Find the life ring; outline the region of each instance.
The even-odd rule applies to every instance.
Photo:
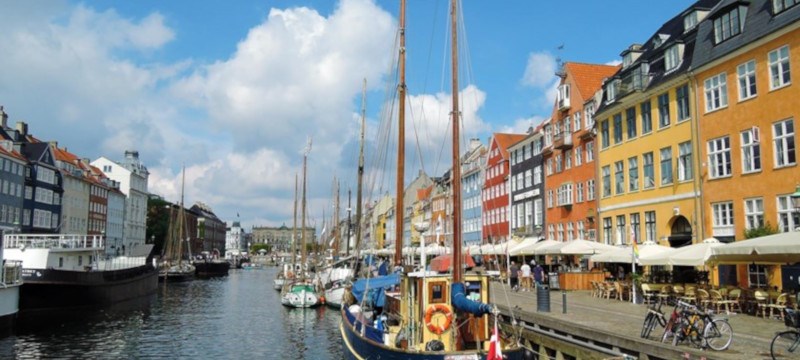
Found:
[[[428,330],[435,334],[440,335],[446,331],[450,326],[452,322],[453,318],[453,313],[447,305],[443,304],[434,304],[428,306],[425,315],[425,324]],[[435,324],[431,322],[433,315],[438,312],[442,313],[445,317],[445,321],[444,324],[440,325]]]

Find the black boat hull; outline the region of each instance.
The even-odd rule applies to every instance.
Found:
[[[226,261],[196,261],[192,263],[195,267],[195,274],[197,277],[201,277],[205,278],[210,277],[215,277],[226,276],[229,274],[230,264]]]
[[[45,270],[37,269],[23,269],[23,284],[20,288],[20,298],[19,303],[20,313],[69,308],[83,308],[97,306],[105,306],[141,297],[155,293],[158,286],[158,272],[153,266],[143,265],[137,267],[119,270],[97,271],[69,271],[50,269]]]

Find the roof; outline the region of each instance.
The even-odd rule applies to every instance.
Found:
[[[704,21],[699,24],[696,47],[692,61],[693,68],[698,68],[724,56],[744,46],[754,42],[780,29],[797,22],[800,17],[800,6],[794,6],[776,15],[772,14],[772,2],[768,0],[754,0],[749,3],[731,0],[723,0],[708,17],[711,21]],[[713,18],[720,15],[738,4],[748,6],[747,14],[744,20],[744,30],[738,35],[732,37],[718,44],[714,44]]]
[[[498,146],[501,150],[501,154],[504,159],[508,158],[508,148],[512,145],[520,141],[525,138],[528,134],[520,134],[498,133],[494,133],[493,136],[494,140],[496,141]]]
[[[603,80],[614,75],[621,67],[621,65],[609,65],[593,64],[574,62],[568,62],[564,64],[564,69],[567,74],[572,77],[574,83],[581,96],[582,99],[586,99],[592,96],[602,85]]]

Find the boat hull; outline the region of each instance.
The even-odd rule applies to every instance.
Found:
[[[281,297],[281,302],[284,306],[296,308],[309,308],[319,306],[321,301],[310,285],[293,285],[293,288],[289,291],[284,292]]]
[[[274,281],[273,288],[280,291],[283,287],[285,283],[285,280],[282,278],[278,279],[274,279]]]
[[[354,318],[349,318],[345,309],[341,309],[342,319],[340,326],[340,330],[342,338],[343,354],[344,359],[352,359],[356,360],[369,359],[394,360],[408,359],[417,360],[485,360],[487,355],[485,351],[480,352],[476,351],[472,352],[463,351],[459,352],[413,352],[387,346],[382,343],[369,338],[360,334],[362,324],[358,323],[358,331],[354,325],[356,323]],[[503,355],[505,360],[520,360],[524,359],[524,348],[517,348],[510,350],[504,350]],[[365,334],[372,332],[374,336],[381,332],[371,327],[367,327]]]
[[[158,271],[149,264],[125,269],[97,271],[70,271],[50,269],[23,269],[23,284],[20,288],[19,301],[20,313],[44,310],[70,308],[80,308],[109,305],[141,297],[155,293],[158,286]]]
[[[12,285],[5,287],[0,287],[0,336],[4,336],[10,333],[17,319],[19,307],[19,299],[20,285]]]
[[[325,304],[333,308],[340,309],[346,290],[347,290],[345,286],[337,286],[339,287],[334,287],[325,290]]]
[[[227,276],[229,274],[230,264],[226,261],[196,261],[192,263],[195,267],[195,275],[202,278],[215,277]]]

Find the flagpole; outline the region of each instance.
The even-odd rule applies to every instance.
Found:
[[[632,291],[631,302],[635,304],[636,294],[636,288],[635,279],[634,275],[636,274],[637,248],[635,232],[632,224],[631,227],[631,235],[632,247],[631,245],[632,253],[632,268],[631,285]]]

